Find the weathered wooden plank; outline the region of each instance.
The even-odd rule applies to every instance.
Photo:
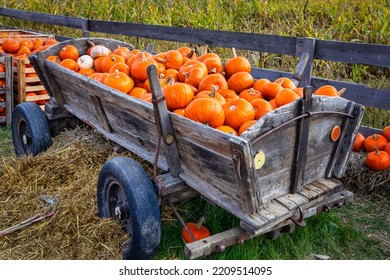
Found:
[[[318,59],[330,61],[335,61],[354,64],[364,64],[376,66],[384,67],[388,68],[390,64],[390,45],[371,44],[363,43],[344,42],[324,40],[316,40],[315,58]]]
[[[300,194],[303,196],[305,196],[310,201],[319,197],[320,196],[319,193],[313,190],[308,186],[310,185],[306,185],[299,193]]]
[[[291,175],[291,185],[290,189],[292,193],[295,193],[302,189],[305,175],[307,156],[307,151],[309,144],[309,139],[310,117],[306,117],[298,120],[297,121],[296,140],[294,145],[295,149]],[[304,89],[304,97],[298,100],[298,107],[297,116],[300,116],[305,113],[312,110],[312,96],[313,92],[311,87],[307,86]]]
[[[254,186],[258,185],[257,178],[255,175],[254,170],[253,157],[251,153],[249,142],[246,140],[239,140],[235,138],[231,138],[230,141],[235,172],[237,174],[238,182],[237,181],[240,191],[240,196],[244,197],[245,203],[242,204],[242,208],[246,210],[249,213],[253,213],[258,211],[262,205],[261,192],[258,188],[255,190]]]
[[[287,209],[292,210],[298,207],[300,205],[298,205],[293,201],[288,199],[284,196],[279,196],[281,197],[275,198],[275,201],[279,202],[281,204],[287,208]]]
[[[170,172],[173,176],[177,177],[182,170],[180,160],[173,129],[163,93],[158,79],[157,68],[153,65],[147,68],[147,72],[152,92],[153,100],[153,104],[155,116],[156,129],[159,133],[157,140],[157,145],[159,145],[159,141],[163,143],[165,152],[166,159],[169,166]],[[160,151],[156,151],[157,154]]]
[[[296,54],[295,45],[296,39],[295,37],[239,32],[224,31],[200,29],[154,25],[139,24],[107,21],[95,20],[89,20],[89,30],[92,32],[100,32],[112,34],[116,34],[162,40],[190,43],[201,45],[205,45],[230,48],[243,49],[257,51],[271,52],[290,55],[294,56]]]
[[[324,79],[313,77],[312,80],[312,87],[317,88],[327,84],[335,86],[337,89],[346,88],[347,90],[343,93],[343,97],[347,99],[368,107],[373,107],[386,110],[390,110],[390,90],[380,89],[374,89],[366,86],[362,84]]]
[[[91,95],[88,97],[90,97],[95,108],[95,113],[96,117],[99,121],[102,128],[108,132],[111,132],[111,128],[109,122],[108,122],[106,114],[102,106],[100,99],[96,96]]]
[[[348,135],[348,137],[344,137],[340,148],[339,155],[339,160],[336,161],[332,175],[337,178],[341,178],[344,174],[347,167],[347,163],[355,140],[355,136],[358,132],[360,125],[362,121],[364,109],[363,107],[356,104],[354,108],[353,114],[355,117],[354,119],[350,120],[350,124],[346,128],[345,135]]]
[[[264,209],[265,209],[272,213],[277,217],[285,215],[289,213],[290,211],[289,209],[282,204],[280,203],[276,200],[273,200],[268,203],[264,205]]]
[[[57,15],[46,14],[21,10],[12,9],[4,8],[0,8],[0,15],[30,21],[38,22],[46,24],[65,26],[68,27],[82,29],[83,23],[86,19],[74,17]]]

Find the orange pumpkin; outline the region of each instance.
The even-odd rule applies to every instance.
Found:
[[[210,74],[204,77],[200,82],[198,86],[198,90],[200,91],[207,90],[211,90],[213,85],[219,86],[218,87],[219,90],[223,90],[228,89],[228,84],[225,78],[222,74],[218,73],[214,74]]]
[[[238,132],[239,134],[240,135],[246,131],[250,126],[254,125],[257,121],[258,120],[250,120],[248,121],[247,121],[241,125]]]
[[[120,70],[115,70],[115,72],[111,73],[108,74],[105,78],[103,82],[106,85],[117,90],[127,94],[134,86],[134,81],[129,76],[124,73],[119,71]]]
[[[264,99],[256,99],[251,102],[251,104],[255,111],[255,119],[257,120],[267,113],[272,111],[273,110],[274,110],[272,106],[269,102]]]
[[[262,92],[264,85],[271,82],[269,79],[263,78],[261,79],[259,79],[254,82],[253,87],[254,89],[259,91]]]
[[[171,68],[174,69],[179,70],[180,68],[183,64],[183,57],[181,53],[179,51],[175,50],[171,50],[166,52],[163,64],[164,64],[167,69]]]
[[[96,72],[95,71],[95,70],[91,68],[81,68],[83,69],[79,69],[78,73],[82,75],[87,76],[87,77]]]
[[[205,66],[206,66],[208,70],[208,74],[221,73],[223,72],[223,67],[222,63],[220,59],[215,57],[212,57],[205,59],[203,62]]]
[[[285,77],[282,77],[277,79],[273,82],[279,83],[280,81],[280,83],[283,88],[287,88],[292,90],[296,88],[296,86],[293,81],[289,78]]]
[[[366,165],[371,169],[375,171],[382,171],[390,167],[390,156],[387,152],[378,150],[377,146],[374,151],[370,152],[366,157]]]
[[[360,133],[357,133],[352,149],[353,151],[358,152],[363,148],[363,144],[365,139],[364,135]]]
[[[186,223],[186,225],[188,229],[191,233],[195,239],[195,240],[191,237],[190,233],[183,227],[182,232],[182,236],[183,240],[187,243],[190,243],[197,240],[200,240],[206,238],[210,236],[210,233],[208,229],[203,225],[204,220],[203,216],[197,223]]]
[[[229,78],[234,74],[240,72],[252,73],[251,72],[251,65],[249,61],[244,57],[240,56],[237,56],[234,47],[233,50],[233,57],[226,61],[224,68],[224,71],[227,78]]]
[[[280,82],[269,82],[271,83],[266,83],[263,87],[261,91],[265,99],[270,100],[275,98],[278,93],[282,90],[283,90],[283,87],[282,87]]]
[[[178,108],[180,109],[176,109],[172,111],[172,112],[181,116],[184,116],[185,108]]]
[[[114,65],[118,63],[126,63],[125,59],[121,56],[116,54],[111,53],[102,60],[101,64],[101,68],[102,72],[109,73],[110,68]]]
[[[388,126],[387,126],[384,128],[383,129],[381,134],[390,142],[390,125]]]
[[[108,72],[108,73],[112,73],[116,71],[117,69],[120,72],[124,73],[129,76],[130,76],[130,69],[129,67],[126,63],[120,62],[112,65]]]
[[[249,88],[253,86],[254,80],[253,76],[250,73],[242,71],[241,72],[237,72],[232,75],[228,80],[227,82],[228,84],[228,88],[233,90],[238,94],[244,90]]]
[[[384,151],[388,153],[390,156],[390,142],[386,144],[384,148]]]
[[[300,98],[294,91],[288,88],[285,88],[278,92],[275,98],[276,105],[279,107],[285,105],[294,101]]]
[[[255,119],[255,111],[252,105],[246,100],[242,98],[238,98],[236,99],[232,99],[227,102],[223,105],[223,109],[225,114],[225,125],[230,126],[237,131],[238,131],[241,125],[247,121]]]
[[[339,97],[347,90],[344,88],[339,91],[333,86],[331,85],[326,85],[319,87],[314,93],[314,95],[320,95],[332,97]]]
[[[147,90],[143,88],[139,87],[133,87],[133,88],[128,94],[133,97],[138,98],[139,98],[143,95],[147,93]]]
[[[174,83],[173,79],[171,82],[162,88],[162,91],[165,97],[168,110],[172,111],[173,110],[186,107],[193,99],[194,98],[194,94],[192,88],[187,84],[179,82]]]
[[[15,53],[19,50],[20,46],[19,42],[17,40],[13,39],[5,39],[2,44],[2,46],[3,50],[7,53]]]
[[[366,151],[370,152],[375,151],[375,147],[376,147],[380,150],[383,150],[385,145],[388,143],[387,139],[382,135],[378,134],[374,134],[369,136],[365,139],[363,144]]]
[[[59,51],[58,55],[61,60],[67,59],[71,59],[75,61],[77,61],[79,57],[79,52],[77,48],[73,45],[68,45],[66,46],[65,46]]]
[[[185,78],[184,82],[191,85],[195,87],[199,87],[198,86],[201,81],[207,74],[202,68],[198,67],[193,67],[187,72],[186,72],[182,74],[186,77]]]
[[[214,99],[210,98],[197,98],[190,102],[186,108],[185,113],[184,111],[184,116],[192,120],[209,126],[214,128],[222,126],[224,124],[225,118],[224,111],[218,101]]]
[[[216,58],[220,60],[220,58],[218,54],[214,53],[205,53],[203,54],[198,57],[197,58],[198,61],[202,62],[207,59],[210,58]]]
[[[260,91],[256,90],[252,87],[253,88],[246,89],[240,92],[238,96],[245,99],[249,102],[251,102],[256,99],[263,98],[262,93]]]
[[[197,94],[196,94],[195,98],[211,98],[215,99],[222,105],[224,105],[226,103],[226,99],[217,91],[218,89],[218,87],[217,86],[213,86],[211,90],[206,90],[202,91]]]
[[[216,128],[216,129],[226,133],[231,134],[237,136],[238,136],[238,132],[231,127],[229,126],[224,125],[222,126]]]
[[[61,62],[59,64],[64,67],[75,72],[78,72],[79,68],[79,67],[76,61],[72,59],[68,58],[61,60]]]
[[[208,70],[204,63],[194,60],[196,61],[189,61],[182,65],[178,71],[178,76],[178,77],[181,82],[185,82],[186,77],[188,77],[188,74],[192,68],[198,68],[203,71],[201,72],[203,77],[204,77],[208,74]],[[178,70],[174,69],[175,70],[177,71]]]
[[[136,79],[141,81],[145,81],[148,78],[147,73],[147,69],[149,65],[153,65],[157,66],[157,62],[152,58],[147,58],[147,54],[146,56],[144,52],[141,53],[141,59],[135,59],[133,63],[131,64],[130,69],[131,76]]]
[[[34,46],[33,42],[29,39],[23,39],[19,41],[20,47],[24,46],[28,48],[31,52],[33,50]]]

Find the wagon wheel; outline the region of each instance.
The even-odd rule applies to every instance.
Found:
[[[12,135],[15,152],[17,156],[33,155],[34,156],[44,151],[52,145],[52,139],[48,120],[42,110],[36,103],[26,102],[17,105],[12,114]]]
[[[160,211],[155,191],[152,183],[148,175],[138,162],[132,159],[125,157],[116,157],[106,162],[100,172],[98,180],[97,195],[98,208],[100,217],[113,218],[124,230],[128,234],[130,238],[123,247],[123,259],[151,259],[157,250],[160,243],[161,233],[161,226]]]

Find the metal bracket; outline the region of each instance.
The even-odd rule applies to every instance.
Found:
[[[299,216],[298,218],[294,216],[290,218],[295,224],[302,227],[306,226],[306,222],[304,220],[304,213],[301,206],[297,209],[299,209]]]

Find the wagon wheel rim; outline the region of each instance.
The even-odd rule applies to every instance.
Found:
[[[21,145],[23,149],[26,154],[31,154],[32,152],[32,139],[31,132],[27,123],[23,120],[22,119],[19,123],[19,127],[18,131],[20,139]]]
[[[130,206],[127,199],[126,194],[120,184],[116,179],[112,179],[107,185],[106,194],[106,198],[104,203],[107,210],[108,210],[109,216],[113,218],[124,230],[130,237],[133,231],[132,218],[130,212]]]

